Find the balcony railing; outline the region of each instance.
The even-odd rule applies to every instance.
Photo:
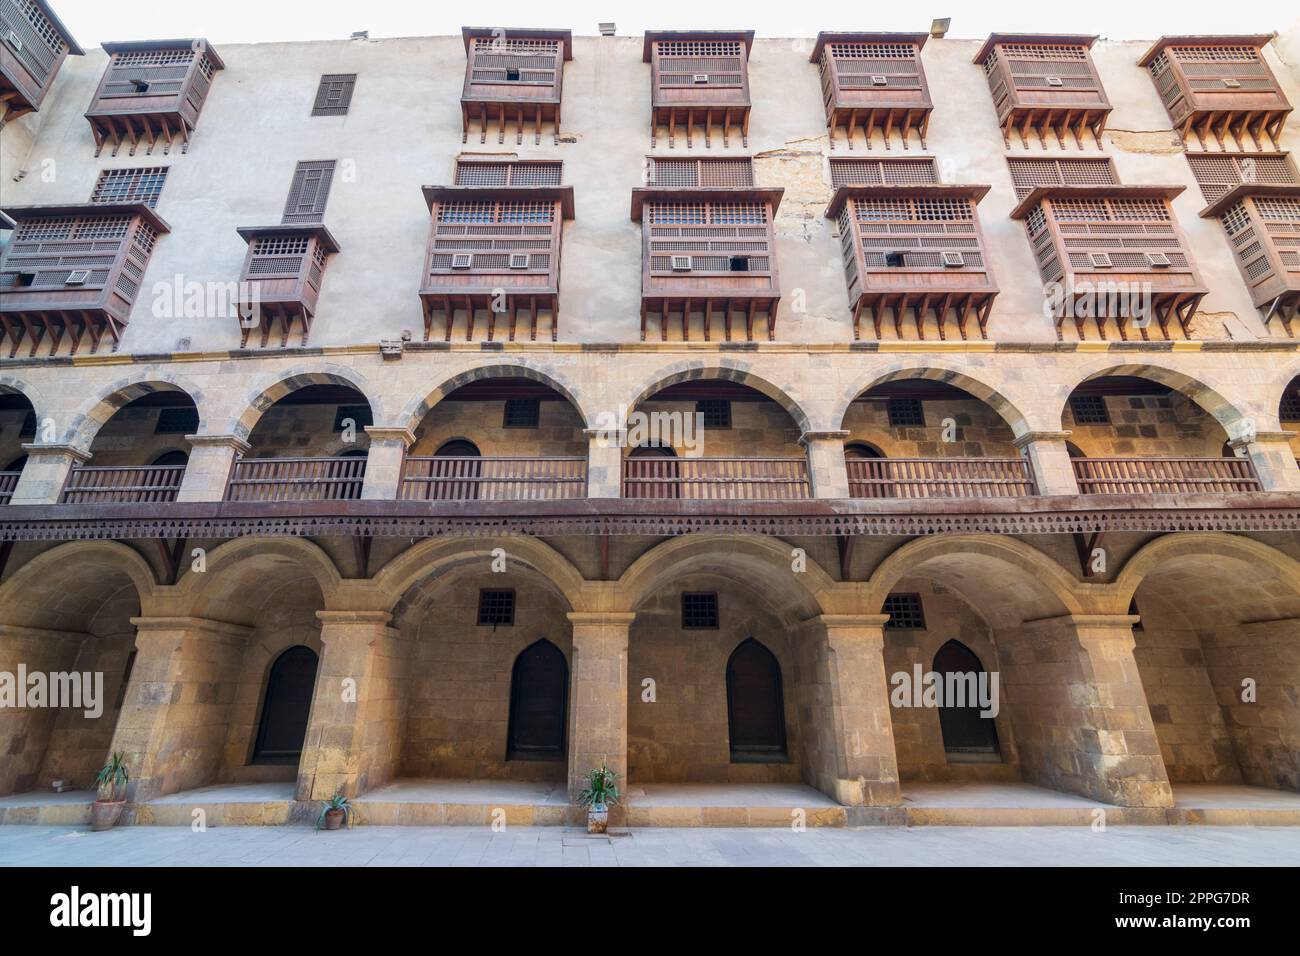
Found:
[[[1077,458],[1072,461],[1080,492],[1084,494],[1167,494],[1197,492],[1218,493],[1252,492],[1263,490],[1250,460],[1238,458],[1167,458]]]
[[[150,465],[146,466],[76,466],[72,468],[61,498],[61,503],[74,504],[119,503],[146,503],[171,502],[175,500],[185,472],[185,466]]]
[[[21,471],[7,471],[5,472],[0,472],[0,504],[8,504],[16,488],[21,475]]]
[[[1020,458],[960,459],[891,458],[887,459],[850,459],[846,461],[850,496],[856,498],[953,498],[1017,497],[1035,494],[1033,479],[1027,463]]]
[[[317,500],[347,500],[360,498],[366,469],[366,459],[360,456],[342,457],[256,459],[240,459],[236,462],[226,495],[227,501],[262,502]]]
[[[435,457],[410,457],[406,459],[399,496],[401,500],[440,501],[492,500],[547,500],[581,498],[586,495],[587,459],[580,457],[479,457],[439,456]]]
[[[806,460],[798,458],[685,458],[625,458],[623,473],[623,494],[624,498],[731,500],[782,500],[807,499],[811,497]]]

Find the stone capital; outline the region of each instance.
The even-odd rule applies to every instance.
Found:
[[[394,427],[369,425],[364,427],[364,431],[370,436],[372,442],[401,442],[404,447],[408,447],[415,442],[415,436],[412,430],[406,427]]]
[[[393,617],[389,611],[375,610],[321,610],[316,612],[316,616],[323,625],[362,625],[387,626]]]
[[[825,440],[842,441],[850,437],[852,433],[848,430],[827,430],[815,431],[811,430],[802,433],[799,438],[800,444],[806,445],[811,442]]]
[[[1270,444],[1277,443],[1287,444],[1298,432],[1280,430],[1278,431],[1260,431],[1247,436],[1242,436],[1230,439],[1228,445],[1235,450],[1245,448],[1256,443]]]
[[[91,453],[68,443],[22,443],[21,448],[30,455],[63,456],[73,459],[74,463],[83,463],[91,459]]]
[[[230,448],[239,454],[244,455],[251,449],[251,445],[245,440],[233,434],[195,434],[185,436],[186,441],[194,448],[203,447]]]
[[[150,632],[184,632],[191,635],[200,635],[207,639],[215,638],[221,640],[243,642],[252,632],[254,628],[210,619],[187,616],[141,616],[130,618],[130,622],[137,630],[137,634],[146,634]]]
[[[1065,442],[1072,435],[1072,431],[1067,430],[1053,431],[1030,431],[1014,438],[1012,444],[1018,449],[1022,450],[1032,444],[1040,442]]]
[[[575,627],[616,627],[629,628],[636,616],[636,612],[612,612],[596,611],[594,612],[568,612],[566,616]]]

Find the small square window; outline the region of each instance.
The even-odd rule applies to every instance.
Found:
[[[199,421],[199,415],[197,409],[193,407],[162,408],[155,426],[155,434],[193,434],[198,431]]]
[[[1284,422],[1300,422],[1300,387],[1293,387],[1286,391],[1282,399],[1280,410],[1280,419]]]
[[[713,592],[683,592],[682,599],[681,628],[686,629],[717,629],[719,625],[717,594]]]
[[[368,405],[341,405],[337,407],[332,431],[339,432],[343,431],[345,421],[350,419],[354,422],[355,428],[358,432],[362,429],[373,424],[372,411]]]
[[[535,428],[539,427],[540,407],[540,401],[531,399],[509,399],[505,401],[503,427],[508,428]]]
[[[925,427],[924,411],[922,402],[917,399],[889,399],[888,404],[888,419],[891,427]]]
[[[1100,424],[1109,424],[1110,420],[1106,403],[1104,396],[1097,395],[1072,396],[1070,403],[1075,424],[1079,425]]]
[[[696,403],[696,413],[702,415],[702,423],[705,428],[731,429],[731,403],[727,400],[701,400]]]
[[[923,613],[923,609],[920,595],[913,593],[898,593],[888,595],[883,606],[883,613],[891,615],[885,626],[890,629],[909,629],[924,630],[926,626]]]
[[[356,80],[356,74],[338,74],[334,75],[322,75],[311,115],[318,116],[345,115],[348,111]]]
[[[514,625],[515,593],[512,589],[496,590],[480,589],[477,624],[482,626]]]

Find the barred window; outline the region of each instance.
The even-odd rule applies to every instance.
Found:
[[[356,74],[336,74],[321,76],[312,111],[312,116],[324,116],[345,115],[348,111],[356,80]]]
[[[507,399],[504,404],[503,428],[535,428],[539,427],[540,411],[540,402],[535,399]]]
[[[515,591],[510,589],[480,589],[477,622],[478,626],[513,626],[515,622]]]
[[[301,255],[306,253],[309,242],[309,238],[303,237],[286,236],[288,237],[265,237],[256,239],[254,245],[254,254],[260,256]]]
[[[882,611],[890,616],[885,627],[891,629],[911,629],[922,630],[926,628],[921,597],[918,593],[892,593],[885,598]]]
[[[1300,422],[1300,385],[1291,385],[1285,392],[1281,401],[1280,418],[1283,422]]]
[[[479,160],[462,159],[457,161],[455,176],[455,185],[482,186],[536,186],[561,185],[562,162],[525,162],[510,160]]]
[[[925,421],[923,403],[917,399],[890,399],[887,405],[888,419],[891,427],[924,427]]]
[[[727,400],[710,399],[697,401],[696,406],[696,413],[702,415],[703,426],[708,428],[731,429],[731,403]]]
[[[155,424],[155,434],[192,434],[197,431],[199,424],[199,416],[197,408],[191,407],[162,408]]]
[[[719,619],[717,595],[715,592],[683,592],[681,600],[681,629],[718,629]]]
[[[1023,199],[1037,186],[1074,185],[1112,185],[1117,183],[1110,160],[1103,158],[1073,159],[1008,158],[1007,162],[1018,198]]]
[[[1109,424],[1110,420],[1105,397],[1100,395],[1081,395],[1070,398],[1070,404],[1073,418],[1076,425]]]
[[[97,204],[143,202],[151,208],[155,207],[165,182],[168,171],[168,167],[144,167],[146,168],[103,170],[92,193],[91,202]]]

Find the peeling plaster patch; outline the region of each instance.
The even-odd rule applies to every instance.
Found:
[[[824,175],[825,137],[791,140],[779,148],[760,152],[754,156],[755,177],[758,184],[779,183],[786,190],[774,222],[774,231],[782,237],[810,241],[825,230],[824,211],[832,195]]]
[[[1184,145],[1174,130],[1127,130],[1109,128],[1105,131],[1113,145],[1122,150],[1132,153],[1159,154],[1179,153],[1185,151]]]

